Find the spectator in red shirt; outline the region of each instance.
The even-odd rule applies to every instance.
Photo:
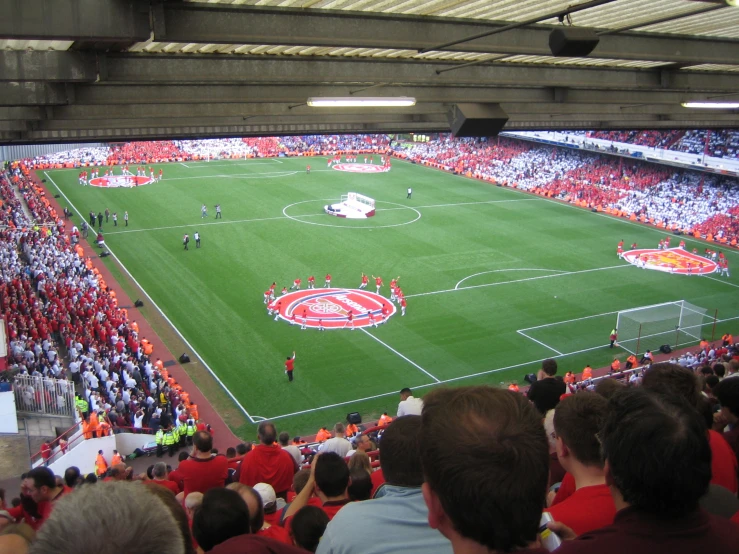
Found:
[[[163,462],[157,462],[152,469],[152,479],[146,484],[158,485],[166,488],[171,491],[176,495],[180,492],[179,486],[173,481],[168,479],[167,465]]]
[[[285,527],[289,530],[292,517],[303,507],[307,505],[310,498],[314,491],[323,503],[321,507],[331,520],[342,507],[349,502],[348,488],[350,479],[350,473],[344,458],[333,452],[318,453],[312,464],[310,477],[306,485],[290,505],[285,514]]]
[[[56,502],[72,490],[64,485],[58,485],[55,477],[51,470],[45,467],[37,467],[27,473],[21,484],[21,490],[31,502],[7,510],[14,519],[18,520],[22,517],[26,523],[36,530],[48,519]]]
[[[222,455],[212,455],[212,437],[207,431],[197,431],[193,437],[193,449],[190,457],[181,462],[176,470],[170,473],[169,479],[175,482],[182,480],[185,499],[190,492],[200,492],[204,493],[215,487],[223,487],[228,476],[227,459]]]
[[[554,410],[554,423],[557,456],[563,468],[575,478],[576,490],[570,497],[548,509],[555,521],[563,523],[574,530],[578,535],[613,523],[616,511],[614,502],[605,478],[605,473],[600,453],[600,445],[596,436],[605,418],[608,401],[603,397],[593,392],[582,392],[565,398]]]
[[[243,459],[240,469],[239,482],[252,487],[258,483],[263,482],[270,484],[275,490],[278,496],[285,498],[287,493],[291,486],[296,467],[293,457],[276,443],[277,432],[273,423],[264,420],[258,427],[258,436],[261,444],[255,446]]]
[[[711,449],[702,418],[684,399],[676,395],[664,395],[638,388],[628,389],[613,396],[609,402],[607,416],[599,434],[601,441],[607,480],[618,512],[612,525],[585,534],[572,541],[564,541],[557,554],[587,553],[612,554],[628,552],[634,554],[665,552],[676,554],[703,552],[734,552],[739,541],[739,527],[699,508],[699,499],[707,492],[711,478]]]
[[[715,417],[716,424],[714,428],[718,428],[719,431],[728,426],[729,430],[723,433],[723,437],[729,444],[737,457],[739,457],[739,377],[728,378],[723,380],[715,387],[714,392],[721,405],[721,410]]]

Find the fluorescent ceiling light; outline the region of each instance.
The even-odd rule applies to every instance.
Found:
[[[682,103],[682,106],[688,108],[718,109],[735,109],[739,108],[739,102],[719,102],[699,101],[694,102],[686,102]]]
[[[414,106],[416,102],[415,98],[411,97],[312,97],[307,99],[307,104],[312,107],[403,107]]]

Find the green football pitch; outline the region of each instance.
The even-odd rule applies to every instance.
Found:
[[[711,317],[718,309],[718,323],[705,325],[704,336],[736,329],[739,313],[739,281],[718,276],[692,277],[639,269],[616,257],[617,241],[654,249],[664,232],[513,190],[395,160],[388,173],[358,174],[328,169],[322,157],[163,164],[163,181],[134,188],[80,187],[77,170],[39,172],[50,191],[82,218],[92,210],[118,212],[119,226],[103,225],[108,248],[230,392],[252,423],[268,417],[293,434],[306,434],[345,418],[347,412],[359,411],[366,420],[388,410],[394,416],[401,387],[411,387],[419,396],[440,385],[503,384],[537,370],[544,358],[557,357],[561,372],[608,365],[617,353],[624,359],[626,351],[608,348],[608,336],[619,310],[683,299],[707,309]],[[332,273],[334,287],[357,288],[362,274],[383,276],[385,297],[390,279],[399,276],[408,304],[406,316],[396,313],[380,328],[320,332],[274,320],[266,314],[262,293],[275,280],[279,290],[300,276],[304,285],[311,274],[321,287],[325,273]],[[323,206],[352,191],[376,198],[377,216],[364,220],[339,219],[323,213]],[[200,232],[203,248],[183,251],[182,236]],[[296,350],[295,380],[290,384],[283,371],[284,359]],[[728,252],[730,267],[739,267],[739,254]],[[703,251],[705,244],[689,240],[687,248]],[[236,431],[248,438],[255,436],[249,425]],[[222,205],[223,219],[214,220],[215,204]],[[130,213],[129,227],[123,227],[123,211]],[[201,204],[208,206],[208,218],[201,218]],[[412,199],[405,199],[408,186],[413,189]]]

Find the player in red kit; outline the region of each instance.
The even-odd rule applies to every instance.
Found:
[[[281,291],[281,295],[284,295],[288,293],[287,287],[284,287],[284,285]]]
[[[272,316],[273,314],[278,312],[277,305],[275,301],[271,301],[268,305],[267,308],[267,312],[268,316]]]
[[[295,350],[291,357],[287,357],[285,364],[285,373],[287,374],[289,382],[293,382],[294,361],[296,357]]]
[[[623,253],[623,249],[624,241],[622,240],[618,243],[617,248],[617,257],[620,258],[621,258]]]
[[[381,287],[383,283],[381,277],[379,276],[375,277],[373,274],[372,278],[375,279],[376,283],[376,293],[379,294],[380,290]]]
[[[363,273],[362,272],[361,282],[360,286],[357,288],[362,289],[366,289],[366,288],[368,284],[368,277]]]
[[[161,168],[158,173],[158,176],[157,181],[161,181],[163,177],[163,171]]]
[[[281,301],[277,300],[276,305],[273,301],[273,312],[275,315],[274,321],[277,321],[280,315]]]
[[[401,310],[401,316],[404,316],[406,312],[406,308],[407,304],[405,298],[403,297],[402,296],[400,300]]]
[[[306,173],[309,174],[310,174],[311,167],[312,166],[308,165],[306,167]]]
[[[301,330],[305,330],[307,327],[307,313],[306,309],[303,309],[301,316]]]
[[[390,285],[391,293],[390,300],[393,301],[395,300],[396,296],[397,283],[400,278],[400,276],[397,277],[391,280]]]
[[[275,298],[275,294],[276,282],[273,282],[270,286],[269,288],[270,292],[270,300],[274,300]]]
[[[294,290],[300,290],[301,280],[300,278],[296,278],[294,281],[293,287],[292,285],[290,288],[290,290],[296,289]]]
[[[325,288],[330,288],[331,286],[331,275],[329,274],[327,274],[325,280]]]
[[[314,289],[315,287],[315,278],[312,274],[308,279],[308,289]]]
[[[369,321],[369,325],[373,326],[376,328],[377,328],[377,324],[373,314],[372,311],[369,311],[368,314]]]
[[[345,328],[349,325],[351,326],[351,330],[354,330],[353,313],[350,309],[347,315],[347,320],[343,328]]]
[[[268,289],[268,290],[264,292],[264,304],[268,304],[270,301],[271,293],[271,289]]]

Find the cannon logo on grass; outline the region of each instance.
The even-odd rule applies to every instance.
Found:
[[[125,175],[114,175],[112,176],[105,176],[93,178],[88,182],[92,186],[106,188],[111,188],[132,187],[145,185],[153,183],[154,179],[145,176]]]
[[[650,269],[664,272],[687,275],[703,275],[712,273],[718,270],[718,264],[712,260],[679,248],[672,248],[667,250],[651,249],[638,249],[625,252],[622,257],[632,264],[645,269]]]
[[[318,328],[321,323],[326,330],[344,328],[347,323],[349,311],[352,311],[355,328],[367,327],[371,325],[370,318],[370,312],[378,325],[382,322],[382,315],[383,305],[386,312],[386,320],[396,312],[394,304],[386,298],[377,294],[363,290],[330,288],[328,289],[310,289],[293,292],[277,298],[280,302],[279,317],[284,320],[299,325],[303,324],[303,314],[305,310],[307,327]]]
[[[383,165],[352,163],[340,163],[332,166],[333,169],[339,171],[361,173],[377,173],[389,171],[389,167]]]

